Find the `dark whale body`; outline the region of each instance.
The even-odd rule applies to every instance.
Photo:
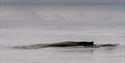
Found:
[[[81,41],[81,42],[68,41],[64,42],[49,44],[43,45],[43,47],[67,47],[76,46],[80,46],[89,47],[94,45],[94,42]]]
[[[97,44],[99,45],[93,43],[95,42],[91,41],[92,42],[84,41],[79,41],[81,42],[75,41],[63,41],[65,42],[52,43],[42,44],[38,44],[26,46],[17,46],[13,48],[26,49],[34,49],[41,48],[54,47],[73,47],[77,46],[88,47],[94,48],[105,47],[115,47],[119,44]]]

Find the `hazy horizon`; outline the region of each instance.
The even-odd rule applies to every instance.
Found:
[[[0,40],[0,49],[1,63],[125,63],[125,49],[124,51],[125,45],[125,0],[0,0]],[[33,45],[35,45],[35,47],[40,47],[35,44],[51,43],[55,43],[62,42],[65,41],[94,41],[95,46],[96,45],[109,44],[121,44],[115,47],[98,47],[96,48],[92,47],[88,48],[84,47],[79,47],[49,48],[43,48],[35,49]],[[22,46],[22,49],[14,48],[15,46],[19,47]],[[30,47],[31,44],[31,49],[25,49],[25,47]]]
[[[76,40],[83,41],[85,40],[90,41],[94,41],[98,43],[104,42],[107,43],[117,43],[124,44],[124,30],[125,32],[124,25],[124,19],[125,13],[124,15],[125,9],[124,4],[95,4],[91,4],[86,5],[9,5],[4,5],[0,7],[1,13],[0,11],[1,27],[1,31],[7,40],[8,38],[12,43],[14,40],[14,42],[18,39],[19,42],[22,43],[21,41],[29,41],[29,44],[31,41],[31,43],[44,40],[46,40],[42,42],[53,42],[69,40]],[[9,36],[14,36],[12,37],[9,38]],[[29,40],[33,39],[32,40],[32,41]]]

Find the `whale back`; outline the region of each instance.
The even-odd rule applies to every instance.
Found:
[[[89,42],[84,41],[77,43],[82,46],[94,46],[94,42]]]

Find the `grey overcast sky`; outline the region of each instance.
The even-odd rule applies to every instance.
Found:
[[[93,4],[98,3],[96,4],[101,3],[125,3],[125,0],[1,0],[1,3],[6,4],[88,4],[86,3],[91,4]]]

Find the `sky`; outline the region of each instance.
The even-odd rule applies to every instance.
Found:
[[[83,30],[87,28],[95,29],[107,29],[122,30],[124,26],[124,16],[125,16],[124,12],[125,8],[122,7],[124,6],[118,5],[106,5],[84,6],[51,6],[43,6],[39,5],[41,6],[20,6],[14,7],[16,6],[3,7],[3,9],[1,9],[1,13],[0,18],[1,16],[2,29],[54,29],[71,30]]]
[[[1,0],[0,2],[4,4],[19,4],[17,5],[22,4],[65,4],[63,5],[67,4],[69,5],[72,4],[94,4],[107,3],[113,3],[111,4],[118,3],[125,3],[125,0]]]
[[[125,0],[1,0],[0,2],[4,4],[1,5],[9,5],[7,6],[1,6],[0,10],[1,10],[0,14],[2,26],[3,28],[1,29],[6,29],[11,28],[9,29],[28,28],[45,28],[43,27],[50,29],[50,28],[53,29],[61,28],[65,30],[67,26],[70,27],[66,29],[68,29],[72,28],[74,27],[75,29],[74,30],[78,29],[81,30],[81,27],[85,28],[86,26],[91,28],[96,27],[94,28],[102,27],[106,27],[105,24],[109,28],[115,29],[116,28],[119,29],[123,28],[124,26],[123,22],[125,14],[125,8],[124,6]],[[50,5],[48,6],[44,6],[40,4]],[[56,4],[58,5],[52,6],[51,7],[51,3],[52,5]],[[24,6],[17,6],[19,5],[23,5],[24,3]],[[10,5],[15,5],[13,6],[8,6]],[[38,6],[36,5],[33,4],[38,4]],[[32,6],[27,6],[27,5],[31,5]],[[73,26],[73,25],[77,25],[78,26]],[[64,5],[67,4],[67,6]],[[76,5],[77,3],[78,5],[78,6]],[[90,24],[88,25],[85,24]],[[56,25],[58,26],[53,26]],[[116,27],[114,28],[111,27]],[[30,21],[30,25],[29,23]],[[101,26],[102,25],[104,26]]]
[[[89,40],[87,39],[94,40],[98,40],[102,41],[103,40],[109,42],[120,42],[124,43],[123,34],[125,30],[124,27],[125,27],[124,23],[125,19],[125,0],[1,0],[0,3],[2,3],[0,7],[0,27],[1,25],[0,31],[4,30],[5,31],[8,33],[5,33],[5,38],[8,37],[10,38],[11,36],[15,41],[14,37],[21,38],[25,37],[23,38],[26,40],[31,40],[30,36],[34,37],[31,39],[35,40],[36,41],[39,37],[41,40],[41,36],[45,37],[47,36],[46,40],[47,38],[47,41],[49,37],[51,40],[54,36],[56,40],[66,38],[70,39],[70,37],[75,37],[72,39],[79,39],[84,40],[82,39]],[[34,32],[34,31],[38,31],[39,32]],[[56,37],[58,35],[59,38]],[[26,37],[28,37],[28,38],[24,38]],[[18,31],[20,32],[15,32]],[[83,36],[85,35],[86,37]]]

